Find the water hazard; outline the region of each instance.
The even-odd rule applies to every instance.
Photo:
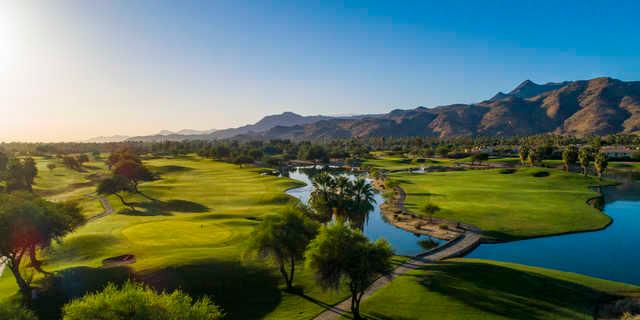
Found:
[[[416,235],[396,227],[385,220],[384,216],[381,214],[379,206],[384,200],[380,194],[376,194],[374,197],[376,203],[373,204],[374,209],[369,212],[365,221],[363,232],[365,236],[372,240],[376,240],[380,238],[386,239],[394,249],[396,254],[401,255],[412,256],[426,251],[442,243],[442,240],[423,235]],[[288,172],[290,178],[304,182],[307,186],[289,190],[287,193],[299,199],[304,203],[308,203],[310,196],[313,191],[313,187],[311,183],[311,178],[318,170],[310,168],[297,168]],[[338,171],[337,174],[345,174],[352,178],[356,177],[355,173],[350,173]]]

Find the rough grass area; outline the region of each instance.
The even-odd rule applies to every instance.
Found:
[[[420,174],[412,174],[404,173],[391,175],[391,179],[398,179],[407,194],[405,206],[417,214],[428,199],[442,208],[435,216],[456,221],[460,221],[476,225],[485,231],[488,237],[505,240],[597,229],[607,225],[610,221],[609,217],[589,205],[585,202],[598,194],[587,187],[596,183],[596,179],[555,169],[521,168],[511,174],[503,174],[500,169]]]
[[[98,290],[108,281],[121,281],[132,276],[158,288],[167,289],[181,288],[194,296],[209,295],[224,309],[230,319],[254,319],[267,318],[290,319],[309,319],[323,310],[327,304],[337,303],[348,296],[346,291],[326,292],[317,287],[313,276],[303,270],[302,265],[296,272],[296,293],[283,292],[284,285],[275,267],[242,255],[244,242],[262,216],[277,212],[294,199],[286,195],[283,191],[301,184],[291,179],[260,175],[258,168],[246,168],[196,157],[181,157],[170,159],[152,159],[144,162],[161,173],[162,179],[142,184],[141,191],[159,200],[157,204],[138,196],[129,196],[128,200],[138,203],[136,212],[128,212],[116,199],[109,199],[117,213],[91,222],[66,238],[64,242],[43,255],[46,270],[56,271],[56,276],[45,294],[48,298],[39,300],[36,307],[44,319],[55,319],[57,311],[64,302],[89,290]],[[103,259],[126,254],[135,254],[136,262],[130,265],[107,269],[101,268]],[[0,299],[16,294],[16,286],[9,271],[0,278]],[[101,208],[86,206],[86,210],[100,212]]]
[[[573,319],[593,319],[593,313],[597,304],[613,295],[640,295],[640,287],[588,277],[577,274],[513,264],[474,259],[455,259],[430,265],[398,277],[390,284],[363,302],[362,311],[371,319],[476,319],[480,320],[499,319]]]

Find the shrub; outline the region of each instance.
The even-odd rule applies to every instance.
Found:
[[[213,320],[222,319],[223,315],[219,308],[206,297],[194,302],[190,296],[179,291],[171,293],[158,293],[145,285],[128,282],[121,289],[111,283],[101,292],[86,295],[65,305],[63,309],[63,320],[70,320],[93,319],[108,320],[130,319],[151,320],[168,320],[173,319],[196,320]]]
[[[9,303],[0,303],[0,319],[21,320],[37,320],[37,318],[33,312],[17,304]]]

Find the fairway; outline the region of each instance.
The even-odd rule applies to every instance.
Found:
[[[137,224],[122,230],[123,235],[134,244],[151,247],[156,246],[164,247],[164,246],[187,247],[210,246],[225,245],[225,241],[229,240],[233,234],[231,228],[225,225],[211,224],[204,225],[196,222],[178,221],[165,221],[161,222],[152,222]],[[162,235],[162,239],[158,239],[158,235]]]
[[[300,186],[299,182],[286,178],[259,175],[259,169],[218,162],[193,156],[147,159],[144,163],[161,175],[161,179],[141,184],[141,190],[160,201],[152,202],[139,196],[127,195],[127,200],[138,203],[136,212],[128,212],[116,198],[108,198],[117,213],[92,221],[64,239],[62,245],[56,245],[43,256],[46,270],[56,271],[56,280],[64,286],[73,286],[73,290],[66,289],[56,292],[54,297],[40,300],[48,303],[35,307],[44,313],[58,312],[61,303],[84,292],[99,289],[108,281],[123,281],[133,271],[136,279],[144,281],[160,289],[181,288],[196,297],[203,295],[211,296],[228,314],[229,319],[285,318],[290,319],[309,319],[324,309],[324,304],[333,304],[347,297],[346,291],[323,291],[315,285],[315,279],[300,266],[296,276],[297,293],[282,292],[283,284],[276,268],[272,265],[243,256],[244,242],[262,216],[278,212],[294,199],[285,194],[286,189]],[[100,268],[103,259],[124,254],[135,254],[136,263],[126,266],[108,269]],[[9,297],[18,291],[10,271],[6,271],[0,279],[0,299]],[[56,168],[51,175],[45,174],[39,179],[40,187],[58,185],[46,180],[62,178],[54,174],[58,170],[72,181],[82,181],[84,176],[66,172],[67,168]],[[102,211],[98,201],[86,199],[84,203],[93,203],[84,207],[87,217]],[[89,186],[82,191],[93,192],[95,187]]]
[[[401,156],[378,156],[380,157],[365,159],[362,163],[362,167],[369,167],[393,171],[397,171],[421,168],[421,167],[442,166],[450,166],[457,162],[453,159],[439,158],[438,159],[432,158],[423,158],[420,163],[416,158],[412,158]]]
[[[596,184],[595,179],[577,174],[568,173],[555,169],[521,168],[511,174],[500,169],[420,174],[403,173],[390,175],[392,179],[398,180],[407,194],[405,205],[410,211],[418,213],[428,199],[442,208],[435,216],[436,217],[473,224],[484,230],[486,236],[504,240],[549,235],[570,232],[592,230],[604,227],[610,222],[610,218],[587,204],[587,200],[598,195],[595,191],[590,190],[588,186]]]
[[[609,295],[640,295],[640,287],[588,277],[576,274],[515,264],[473,259],[453,259],[443,262],[432,264],[399,276],[389,285],[380,290],[363,302],[362,311],[373,319],[475,319],[479,320],[508,319],[593,319],[594,307]]]
[[[104,162],[95,160],[85,163],[81,171],[71,169],[64,166],[62,160],[57,158],[34,157],[38,170],[38,174],[35,181],[34,188],[35,192],[49,200],[54,201],[77,201],[87,217],[98,214],[103,210],[99,202],[86,196],[95,192],[95,182],[108,174],[108,170]],[[56,165],[52,170],[46,167],[50,164]]]

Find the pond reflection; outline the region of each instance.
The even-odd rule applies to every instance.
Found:
[[[364,201],[352,203],[348,206],[343,205],[345,201],[338,206],[343,210],[331,210],[331,219],[346,219],[353,227],[362,231],[365,236],[374,241],[382,237],[386,239],[392,246],[397,254],[411,256],[416,255],[441,244],[442,240],[423,235],[413,234],[388,223],[380,211],[379,206],[384,200],[380,194],[374,191],[370,200],[361,189],[355,197]],[[314,167],[304,167],[287,171],[282,175],[304,182],[305,186],[287,191],[287,193],[314,207],[322,209],[322,206],[312,205],[317,198],[323,201],[327,198],[314,187],[312,179],[323,173],[335,176],[344,176],[350,181],[357,181],[360,177],[370,189],[370,180],[366,179],[366,174],[355,173],[333,168],[322,169]],[[316,185],[321,188],[324,186]],[[317,193],[316,197],[312,196]]]

